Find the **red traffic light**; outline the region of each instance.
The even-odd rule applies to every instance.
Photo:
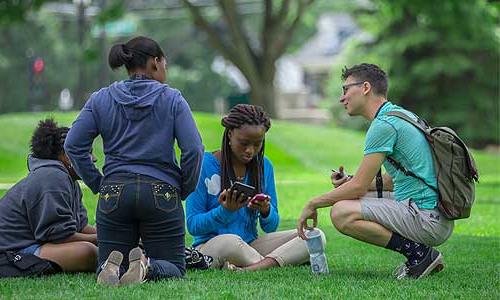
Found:
[[[33,72],[36,74],[42,73],[44,69],[44,60],[41,58],[36,58],[33,64]]]

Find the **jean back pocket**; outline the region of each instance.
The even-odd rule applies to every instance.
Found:
[[[98,205],[98,209],[102,212],[106,214],[110,213],[118,208],[119,200],[124,184],[112,183],[105,183],[100,187]]]
[[[179,195],[177,189],[171,185],[166,183],[152,183],[152,190],[155,201],[156,208],[166,212],[170,212],[176,210],[179,205]]]

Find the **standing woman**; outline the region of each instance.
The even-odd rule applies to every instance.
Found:
[[[129,79],[117,82],[92,94],[72,126],[65,143],[65,149],[76,171],[95,194],[99,193],[98,207],[96,213],[97,235],[99,249],[98,282],[109,285],[123,285],[157,279],[183,276],[185,272],[184,215],[181,200],[186,198],[194,189],[198,180],[203,154],[203,146],[188,104],[179,91],[163,83],[166,77],[166,60],[163,51],[155,41],[146,37],[136,37],[124,44],[113,45],[109,54],[109,65],[114,70],[124,65],[128,72]],[[98,134],[102,137],[105,159],[102,175],[88,158],[88,152]],[[175,140],[181,151],[181,159],[178,165],[174,148]],[[138,246],[139,238],[143,241],[146,257]]]
[[[296,230],[276,232],[279,224],[279,217],[272,162],[264,156],[265,135],[271,126],[270,119],[260,106],[238,104],[230,110],[228,115],[221,120],[225,129],[222,141],[222,149],[211,153],[205,153],[200,180],[195,191],[187,198],[187,229],[194,237],[194,247],[201,252],[214,258],[212,268],[219,268],[224,266],[239,267],[249,271],[279,266],[303,264],[308,261],[309,255],[304,241],[298,237]],[[266,194],[263,201],[257,201],[257,198],[244,199],[229,187],[237,181],[254,186],[257,193]],[[266,234],[259,237],[257,231],[257,221]]]

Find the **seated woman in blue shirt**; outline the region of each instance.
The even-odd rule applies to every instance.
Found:
[[[296,230],[276,232],[279,224],[278,206],[272,162],[264,156],[265,135],[271,125],[270,120],[261,107],[251,105],[239,104],[230,110],[228,115],[221,120],[225,129],[222,142],[222,149],[211,153],[205,153],[199,182],[195,190],[187,199],[187,229],[194,238],[193,246],[201,252],[214,258],[212,268],[237,267],[247,270],[257,270],[276,266],[297,265],[307,262],[309,257],[305,242],[298,237]],[[242,195],[230,188],[237,181],[256,187],[256,193],[262,193],[266,195],[263,201],[258,201],[254,198],[243,199]],[[266,234],[259,237],[257,231],[257,221]]]

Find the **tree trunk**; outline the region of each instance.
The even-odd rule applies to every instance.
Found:
[[[247,79],[251,89],[251,103],[262,106],[270,116],[276,116],[274,78],[276,71],[275,63],[285,51],[298,24],[304,12],[315,0],[303,0],[297,1],[283,0],[279,5],[273,5],[273,0],[263,0],[264,12],[262,19],[262,29],[260,39],[261,43],[259,49],[253,48],[244,28],[243,19],[239,14],[237,0],[217,0],[217,5],[228,31],[223,35],[216,31],[213,26],[201,12],[201,6],[195,5],[195,1],[189,0],[183,0],[191,15],[196,26],[207,33],[208,40],[213,47],[219,50],[225,59],[233,63]]]
[[[275,99],[276,92],[275,90],[274,79],[276,71],[275,65],[276,61],[271,59],[268,57],[259,57],[256,65],[261,67],[257,68],[258,77],[252,77],[244,74],[249,82],[251,90],[251,103],[257,105],[262,106],[267,113],[271,116],[276,117],[277,109]]]
[[[250,95],[252,104],[262,106],[268,115],[272,116],[276,116],[276,110],[274,98],[275,96],[275,89],[274,84],[272,80],[266,82],[261,80],[260,80],[257,82],[250,83],[251,89],[251,93]]]

